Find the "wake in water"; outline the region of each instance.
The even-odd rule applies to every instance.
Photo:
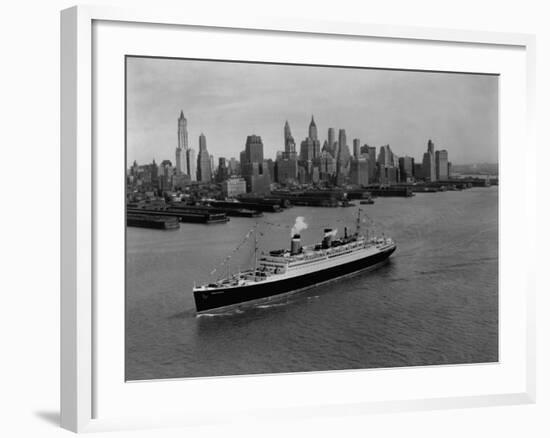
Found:
[[[279,307],[285,306],[292,303],[292,301],[288,301],[286,302],[277,303],[267,304],[257,305],[256,307],[260,309],[265,309]]]
[[[233,310],[222,312],[205,313],[197,314],[196,315],[197,318],[204,317],[211,317],[228,316],[232,316],[244,313],[244,311],[238,308]]]

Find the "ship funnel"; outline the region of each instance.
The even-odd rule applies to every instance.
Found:
[[[325,228],[324,231],[324,237],[322,241],[322,247],[323,249],[327,249],[331,247],[332,241],[337,231],[330,228]]]
[[[301,242],[301,238],[299,234],[294,234],[291,240],[291,255],[296,255],[300,253],[302,249]]]

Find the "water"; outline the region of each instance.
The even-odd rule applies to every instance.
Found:
[[[375,271],[314,288],[273,303],[211,316],[196,316],[191,290],[194,283],[207,280],[211,271],[235,248],[254,224],[256,219],[234,218],[226,225],[183,224],[178,232],[127,228],[126,375],[128,380],[389,367],[493,362],[498,360],[498,189],[493,187],[453,192],[418,194],[412,198],[378,198],[374,205],[360,206],[377,225],[378,230],[394,238],[399,246],[389,264]],[[310,227],[301,234],[303,243],[318,241],[323,227],[332,225],[342,231],[345,224],[353,226],[358,207],[332,208],[294,207],[277,214],[266,214],[258,220],[282,226],[262,224],[260,247],[268,250],[289,246],[289,228],[297,216],[303,216]],[[244,247],[231,258],[232,270],[251,262],[249,247]]]

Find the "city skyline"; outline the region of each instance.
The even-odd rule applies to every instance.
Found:
[[[312,115],[315,119],[317,135],[322,145],[329,135],[329,128],[345,129],[347,146],[353,151],[353,140],[359,137],[361,145],[368,144],[377,148],[388,143],[397,155],[421,158],[430,137],[439,148],[452,151],[453,163],[498,162],[498,80],[496,76],[464,74],[299,66],[129,57],[127,61],[127,166],[136,160],[140,163],[169,159],[175,163],[175,151],[178,146],[177,119],[182,109],[187,121],[188,147],[199,151],[199,135],[203,132],[208,140],[208,152],[216,157],[239,157],[249,135],[260,135],[263,141],[265,157],[274,159],[277,152],[285,150],[283,127],[288,120],[297,146],[307,137]]]

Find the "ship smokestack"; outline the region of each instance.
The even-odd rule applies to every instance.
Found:
[[[301,238],[299,234],[294,234],[291,240],[291,255],[296,255],[300,253],[301,253],[302,248],[301,243]]]
[[[324,231],[324,237],[322,241],[322,247],[323,249],[327,249],[331,247],[332,242],[333,238],[336,234],[337,230],[334,230],[330,228],[325,228]]]

